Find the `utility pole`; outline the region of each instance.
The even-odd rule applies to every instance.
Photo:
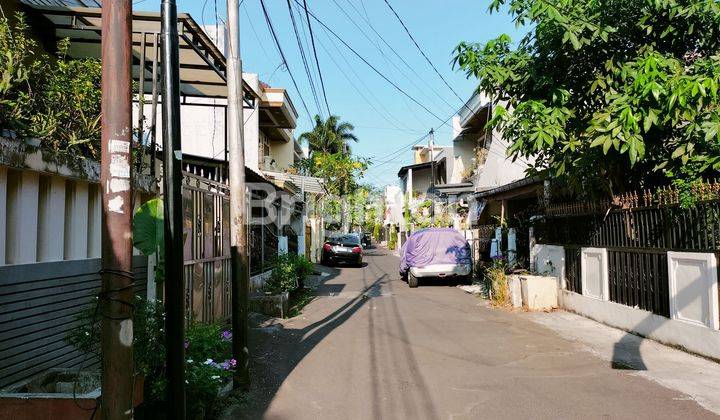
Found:
[[[133,320],[132,316],[133,290],[131,217],[133,209],[132,198],[132,168],[131,161],[132,121],[131,2],[124,0],[104,0],[102,6],[102,21],[101,44],[102,51],[101,102],[102,125],[101,132],[101,182],[102,200],[101,291],[100,295],[102,374],[101,413],[103,420],[130,419],[134,416],[132,399],[134,382],[133,347]]]
[[[179,68],[179,51],[177,25],[177,8],[174,0],[162,0],[161,11],[161,44],[162,82],[161,87],[162,103],[163,174],[165,259],[166,363],[168,384],[167,393],[168,419],[185,420],[185,415],[184,338],[184,308],[183,247],[182,204],[181,188],[182,176],[182,158],[180,124]]]
[[[233,379],[235,388],[245,389],[249,388],[248,306],[249,284],[249,269],[247,247],[247,219],[244,144],[242,99],[243,101],[242,64],[240,53],[239,0],[227,0],[228,33],[227,70],[228,102],[227,111],[229,158],[231,251],[231,259],[233,354],[238,363]]]
[[[435,226],[435,170],[434,147],[434,128],[429,131],[428,146],[430,151],[431,169],[431,205],[430,209],[431,215],[431,226]]]

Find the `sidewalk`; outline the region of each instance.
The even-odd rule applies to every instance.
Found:
[[[667,388],[687,395],[708,410],[720,415],[720,364],[661,344],[605,325],[581,316],[565,311],[548,312],[524,312],[519,315],[556,332],[562,337],[576,344],[579,348],[607,361],[616,369],[636,370],[633,374],[653,381]]]

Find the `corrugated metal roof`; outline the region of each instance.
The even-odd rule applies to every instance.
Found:
[[[87,7],[101,7],[101,2],[98,0],[21,0],[22,3],[30,5],[43,6],[64,6]]]
[[[179,62],[180,89],[181,94],[187,96],[223,98],[227,97],[226,68],[226,58],[209,37],[189,14],[178,13]],[[44,30],[53,31],[57,39],[70,38],[71,43],[68,55],[74,58],[100,58],[102,22],[101,3],[97,0],[22,0],[26,5],[44,16],[54,26]],[[144,92],[150,92],[152,88],[152,63],[159,54],[159,36],[161,29],[161,16],[159,12],[132,11],[132,48],[135,59],[133,65],[133,79],[145,81]],[[256,94],[244,80],[243,86],[246,93],[252,95]],[[141,69],[140,63],[143,56],[145,60],[145,67]]]
[[[321,178],[287,173],[281,172],[263,171],[266,176],[272,178],[279,180],[292,182],[295,185],[302,191],[315,194],[325,194],[325,191],[323,187],[324,180]]]

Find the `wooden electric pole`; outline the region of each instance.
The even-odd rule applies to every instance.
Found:
[[[101,183],[102,199],[101,292],[100,296],[102,373],[101,415],[104,420],[129,419],[133,418],[133,387],[134,383],[133,346],[133,286],[131,221],[133,209],[132,198],[132,109],[131,2],[124,0],[104,0],[102,4],[102,21],[101,44],[102,51],[101,102],[102,125],[101,132]]]
[[[163,179],[164,208],[165,272],[165,324],[166,340],[167,398],[168,418],[179,420],[185,419],[185,397],[184,323],[185,295],[184,291],[183,262],[182,190],[182,157],[180,115],[179,46],[177,27],[177,8],[174,0],[162,0],[161,11],[161,46],[162,80],[161,84],[162,104]]]
[[[233,355],[237,362],[237,367],[233,378],[235,388],[245,389],[249,388],[248,311],[249,279],[249,262],[247,250],[247,216],[243,124],[243,98],[242,65],[240,54],[239,7],[238,0],[227,0],[228,35],[227,56],[227,76],[228,96],[227,115],[229,158],[231,251],[231,267],[233,350]]]

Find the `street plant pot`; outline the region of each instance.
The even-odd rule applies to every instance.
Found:
[[[27,420],[71,420],[89,418],[96,409],[101,393],[100,371],[80,371],[56,368],[28,380],[24,381],[0,394],[0,418],[4,419]],[[144,375],[136,375],[133,393],[133,406],[137,408],[143,401]]]
[[[283,292],[279,294],[270,294],[254,295],[249,298],[249,304],[250,310],[268,316],[280,318],[284,318],[288,314],[289,308],[289,292]]]

